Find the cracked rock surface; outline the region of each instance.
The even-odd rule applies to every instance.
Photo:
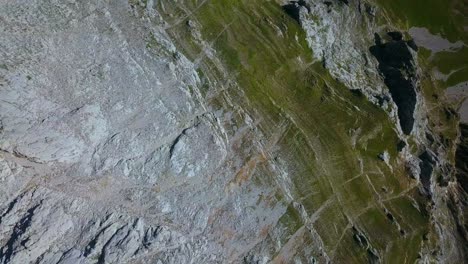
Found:
[[[110,1],[2,0],[0,4],[0,263],[327,263],[386,263],[390,261],[435,261],[453,263],[466,257],[466,244],[457,245],[450,242],[466,240],[465,203],[466,179],[466,145],[459,145],[456,166],[451,166],[449,140],[436,132],[428,118],[425,94],[418,88],[421,71],[417,62],[418,53],[399,31],[390,31],[377,24],[378,9],[373,1],[231,1],[120,0]],[[417,45],[427,39],[425,29],[413,28]],[[385,32],[391,39],[373,44],[375,34]],[[403,62],[393,60],[393,45],[398,47]],[[462,126],[462,142],[466,141],[466,126]]]
[[[2,124],[1,142],[1,199],[2,209],[0,233],[2,263],[95,263],[118,263],[159,259],[164,263],[218,262],[227,251],[214,242],[220,239],[219,234],[206,229],[224,228],[224,221],[211,219],[213,207],[231,211],[235,201],[223,198],[223,173],[229,174],[236,157],[227,157],[228,142],[219,120],[195,94],[200,84],[193,64],[181,55],[176,59],[171,55],[177,50],[160,26],[151,27],[154,35],[168,53],[151,54],[145,49],[144,32],[147,25],[135,19],[127,2],[83,1],[32,1],[24,3],[6,2],[1,3],[2,33],[0,108]],[[234,210],[234,216],[253,221],[258,218],[274,221],[275,215],[282,211],[282,207],[260,208],[254,214],[246,215]],[[217,221],[208,228],[208,221]],[[246,198],[245,203],[255,202]]]

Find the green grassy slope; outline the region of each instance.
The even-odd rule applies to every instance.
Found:
[[[459,40],[468,41],[468,38],[464,29],[466,25],[466,12],[468,9],[468,2],[465,0],[404,0],[376,0],[379,6],[383,7],[394,23],[398,24],[400,28],[419,27],[425,27],[433,34],[438,34],[454,43]]]
[[[460,41],[464,42],[465,46],[457,50],[439,52],[427,57],[429,68],[436,69],[449,77],[446,81],[441,81],[437,84],[442,89],[453,86],[460,83],[468,81],[468,54],[466,45],[468,45],[468,15],[468,1],[464,0],[394,0],[390,1],[386,0],[376,0],[377,4],[382,7],[388,18],[401,29],[407,30],[412,27],[423,27],[428,29],[433,35],[439,35],[453,43]]]
[[[304,33],[296,21],[287,16],[275,1],[228,0],[206,1],[161,1],[158,8],[165,16],[170,25],[168,31],[179,43],[185,54],[200,65],[200,73],[210,82],[227,83],[231,77],[238,85],[228,86],[227,92],[234,98],[239,97],[239,87],[251,104],[244,107],[262,117],[259,127],[266,136],[273,136],[279,133],[277,158],[288,164],[294,198],[301,203],[309,216],[315,216],[310,227],[320,235],[326,251],[336,263],[361,263],[368,260],[370,248],[374,248],[387,263],[413,263],[423,242],[423,235],[429,228],[429,217],[424,211],[425,200],[416,191],[415,182],[409,177],[404,165],[397,157],[396,147],[398,140],[393,124],[384,111],[349,90],[331,77],[321,64],[313,61],[312,52],[307,46]],[[301,238],[302,243],[317,243],[306,234],[297,235],[305,223],[294,208],[290,207],[275,228],[285,228],[289,231],[283,237],[284,243]],[[191,37],[187,24],[189,20],[198,22],[204,40],[211,45],[222,62],[222,69],[203,52],[204,48]],[[358,244],[355,238],[356,230],[364,233],[369,242],[369,248]],[[385,150],[390,152],[392,170],[376,156]],[[274,179],[269,179],[267,174],[258,173],[254,176],[265,183],[275,184]],[[279,251],[272,253],[277,255],[277,261],[283,260],[288,264],[288,258]],[[223,74],[223,70],[229,73],[228,78]],[[211,101],[216,104],[216,97]]]

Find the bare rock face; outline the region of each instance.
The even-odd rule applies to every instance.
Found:
[[[231,2],[227,15],[211,8],[210,1],[162,1],[124,0],[108,1],[48,0],[26,1],[13,0],[0,2],[0,263],[311,263],[340,261],[352,250],[354,261],[383,262],[401,250],[397,240],[403,238],[429,257],[432,241],[418,244],[421,234],[429,224],[425,206],[417,192],[420,181],[400,176],[408,163],[418,164],[403,141],[397,141],[403,133],[391,123],[399,118],[379,70],[378,63],[367,50],[375,29],[375,9],[371,4],[352,1],[320,1],[264,2],[259,10],[244,8],[247,1]],[[335,102],[342,116],[371,118],[374,114],[391,118],[374,127],[356,128],[358,122],[336,121],[329,102]],[[248,50],[245,45],[259,46],[258,40],[272,49],[283,48],[279,54],[250,54],[242,56],[232,50]],[[310,110],[309,101],[303,109],[303,98],[318,101],[312,107],[321,108],[323,119],[310,119],[297,109]],[[382,217],[390,227],[384,234],[393,241],[387,246],[373,228]],[[285,94],[273,89],[266,92],[245,87],[290,85],[298,90]],[[280,66],[261,65],[269,71],[267,81],[254,63],[276,56]],[[403,142],[400,157],[391,156],[397,151],[382,149],[374,140],[388,140],[392,146]],[[437,159],[424,181],[424,189],[434,189],[432,174],[442,162]],[[238,47],[230,46],[242,32],[258,34]],[[293,31],[295,41],[282,46],[273,44],[270,31],[282,42]],[[303,54],[285,62],[293,45],[304,48]],[[274,79],[286,70],[294,70],[301,82],[292,78]],[[405,214],[416,212],[418,222],[408,221]],[[215,13],[218,20],[202,20],[195,12],[207,17]],[[321,68],[312,74],[311,66],[321,60]],[[364,94],[365,98],[356,99],[348,89]],[[304,83],[314,83],[304,91],[297,88]],[[420,131],[411,132],[421,144]],[[246,72],[252,78],[248,81],[239,77]],[[324,129],[333,122],[335,132]],[[218,21],[233,18],[226,25]],[[356,100],[367,104],[361,109]],[[378,152],[385,154],[380,162]],[[348,153],[357,155],[348,160]]]
[[[324,65],[334,77],[338,79],[350,89],[363,91],[371,101],[378,102],[377,96],[386,93],[380,79],[376,64],[367,50],[372,42],[374,33],[377,29],[374,22],[374,17],[358,10],[363,9],[365,4],[355,1],[351,4],[347,1],[327,1],[324,3],[320,3],[313,1],[308,1],[311,8],[309,12],[302,12],[302,25],[307,35],[307,41],[314,53],[314,57],[318,60],[322,61]]]
[[[145,22],[134,16],[132,6],[126,1],[64,1],[33,1],[29,2],[5,2],[1,4],[1,66],[0,113],[1,124],[0,249],[1,263],[123,263],[127,262],[186,263],[208,263],[221,262],[230,254],[237,254],[256,238],[256,228],[275,222],[284,210],[284,205],[273,206],[259,205],[257,211],[248,213],[243,210],[256,203],[257,194],[270,190],[259,188],[240,197],[224,198],[225,186],[243,157],[227,155],[230,144],[220,120],[199,96],[200,81],[194,65],[179,53],[163,29],[164,23],[154,10],[151,21]],[[229,228],[237,225],[237,235]],[[233,244],[223,248],[221,241]]]

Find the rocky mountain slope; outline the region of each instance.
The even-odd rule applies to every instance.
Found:
[[[468,25],[464,1],[304,0],[295,1],[269,0],[120,0],[110,1],[2,0],[0,10],[0,263],[415,263],[463,263],[468,257],[467,209],[468,174],[467,63]]]

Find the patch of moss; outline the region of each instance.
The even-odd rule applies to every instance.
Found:
[[[435,55],[431,63],[436,66],[442,73],[446,74],[450,74],[453,70],[457,70],[461,68],[467,67],[468,59],[468,47],[464,47],[459,50],[455,52],[452,51],[440,52]]]
[[[433,34],[439,34],[453,42],[461,39],[466,40],[468,39],[463,28],[466,24],[463,12],[466,8],[463,3],[463,1],[455,0],[394,0],[390,1],[386,0],[376,0],[379,6],[383,7],[390,17],[392,21],[398,23],[401,28],[409,29],[411,27],[425,27]]]

